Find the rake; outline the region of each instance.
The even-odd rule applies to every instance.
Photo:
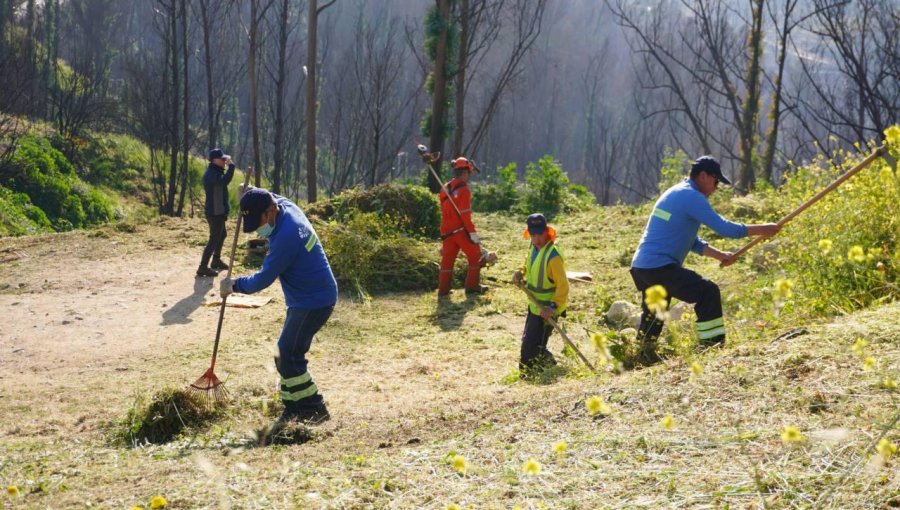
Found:
[[[223,322],[227,296],[222,298],[210,366],[200,377],[189,386],[188,390],[206,400],[207,405],[213,403],[217,404],[228,400],[228,394],[224,386],[224,381],[218,378],[214,371]],[[225,278],[230,278],[234,264],[239,235],[241,231],[242,215],[238,214],[236,222],[236,230],[232,243],[229,267]],[[245,174],[244,191],[249,185],[250,178],[253,168],[249,166]]]
[[[855,174],[869,166],[874,161],[879,158],[884,158],[890,164],[896,173],[897,162],[891,155],[886,144],[878,147],[865,159],[852,168],[847,171],[822,190],[777,222],[778,226],[783,226],[818,201],[835,189]],[[753,247],[764,240],[770,238],[767,236],[758,236],[734,253],[734,259],[740,258]]]
[[[597,370],[588,360],[578,348],[568,337],[556,321],[552,318],[547,318],[546,321],[557,331],[568,347],[572,349],[580,359],[593,373],[598,374]],[[522,284],[516,285],[527,295],[530,301],[540,308],[544,307],[533,294]]]

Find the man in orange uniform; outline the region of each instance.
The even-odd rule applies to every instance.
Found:
[[[480,284],[480,273],[482,253],[476,228],[471,219],[471,193],[467,183],[473,171],[478,171],[471,162],[462,156],[453,160],[451,164],[455,177],[445,184],[440,193],[442,218],[440,232],[443,243],[438,288],[438,296],[446,296],[450,293],[453,265],[461,249],[468,259],[468,270],[465,282],[465,290],[467,294],[480,294],[487,291],[487,287]]]

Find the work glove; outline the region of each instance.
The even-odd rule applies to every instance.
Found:
[[[480,239],[477,233],[475,232],[470,232],[468,235],[471,242],[475,244],[480,244]]]
[[[513,275],[512,280],[515,286],[521,286],[522,282],[522,278],[523,276],[521,271],[520,270],[516,270]]]
[[[233,288],[234,280],[228,277],[227,276],[220,281],[220,297],[225,298],[233,292]]]

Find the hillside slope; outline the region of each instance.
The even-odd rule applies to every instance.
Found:
[[[492,289],[485,297],[468,300],[458,291],[441,307],[432,292],[383,295],[363,303],[342,298],[330,322],[313,343],[310,368],[334,415],[307,444],[255,448],[252,431],[268,422],[277,378],[271,356],[285,310],[278,284],[263,293],[274,301],[259,309],[227,309],[218,369],[234,399],[226,415],[205,429],[167,444],[126,448],[112,441],[135,399],[169,386],[184,387],[206,369],[219,309],[200,305],[214,293],[212,280],[192,278],[206,233],[203,222],[165,219],[132,229],[122,227],[0,240],[0,304],[8,313],[0,345],[0,481],[21,493],[1,500],[6,508],[147,507],[151,497],[162,494],[173,508],[445,508],[453,503],[465,508],[762,507],[888,508],[900,505],[900,476],[895,459],[883,466],[873,447],[882,436],[900,443],[898,392],[883,387],[883,381],[900,373],[900,304],[893,303],[834,319],[770,326],[766,320],[731,320],[755,274],[747,264],[724,271],[694,257],[687,262],[720,283],[728,297],[729,346],[720,351],[674,357],[651,369],[591,376],[567,358],[568,373],[546,385],[513,378],[525,308],[524,296],[507,281],[526,251],[519,221],[494,215],[477,217],[485,244],[500,251],[501,262],[485,272]],[[568,331],[592,360],[595,356],[584,328],[598,330],[597,318],[611,299],[636,300],[625,265],[643,226],[646,210],[607,208],[561,219],[559,227],[570,270],[594,271],[595,284],[574,284]],[[598,394],[612,408],[609,416],[589,416],[584,399]],[[785,426],[796,426],[807,441],[784,444],[779,435]],[[871,367],[850,347],[864,337]],[[457,472],[449,461],[454,454],[466,457],[466,475]],[[523,473],[522,464],[533,458],[543,467],[537,475]],[[562,343],[554,334],[550,350],[560,352]],[[563,454],[552,449],[561,440],[567,444]]]

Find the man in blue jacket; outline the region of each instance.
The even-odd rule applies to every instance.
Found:
[[[196,273],[198,277],[217,276],[217,270],[228,269],[228,265],[221,260],[222,246],[227,235],[226,224],[229,211],[229,204],[227,188],[234,175],[235,166],[231,159],[222,149],[216,148],[209,152],[209,164],[203,176],[203,182],[205,193],[205,213],[209,228],[209,238],[203,252],[200,264]]]
[[[226,278],[220,282],[220,294],[224,297],[233,292],[251,294],[269,287],[277,277],[281,284],[287,307],[287,314],[278,343],[277,369],[281,377],[281,396],[285,409],[279,421],[296,420],[313,424],[326,420],[330,417],[323,398],[308,371],[306,356],[314,336],[330,317],[337,300],[337,284],[323,248],[313,227],[301,209],[291,201],[260,188],[251,188],[241,197],[240,204],[244,232],[255,232],[261,237],[269,239],[269,250],[259,271],[252,275],[234,279]]]
[[[768,237],[777,233],[781,227],[775,223],[747,225],[731,222],[718,215],[707,201],[719,184],[732,185],[722,173],[718,161],[710,156],[702,156],[693,163],[689,178],[669,188],[656,202],[633,258],[630,273],[637,288],[642,294],[642,317],[638,336],[641,340],[641,363],[652,364],[660,361],[656,349],[656,343],[664,324],[656,311],[647,305],[647,289],[659,285],[665,289],[666,309],[672,297],[688,303],[694,303],[697,317],[696,330],[700,345],[706,347],[725,344],[725,333],[720,292],[715,283],[682,266],[689,251],[719,260],[723,268],[736,261],[734,253],[716,250],[697,235],[701,223],[721,236],[731,238],[760,235]]]

